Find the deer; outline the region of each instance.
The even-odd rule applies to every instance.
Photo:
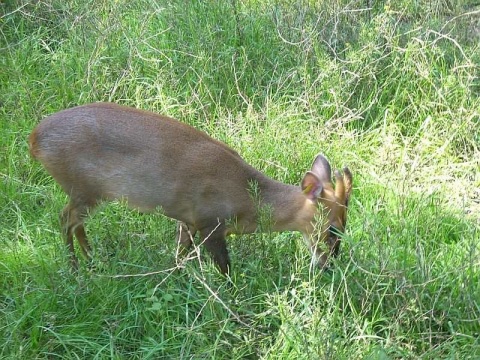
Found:
[[[38,160],[68,196],[69,200],[60,215],[60,222],[73,269],[78,269],[78,259],[75,254],[74,237],[77,239],[81,253],[86,260],[91,260],[92,250],[87,239],[84,223],[89,213],[102,201],[124,200],[128,207],[146,213],[160,210],[163,214],[178,221],[177,241],[180,248],[187,250],[192,246],[196,232],[222,274],[228,275],[231,267],[226,240],[227,235],[253,233],[259,230],[259,207],[269,208],[270,226],[272,232],[299,231],[312,255],[312,264],[321,269],[329,267],[330,258],[338,255],[342,235],[345,230],[348,204],[352,189],[352,174],[347,167],[334,171],[335,187],[332,181],[332,168],[324,155],[318,154],[299,185],[286,184],[273,179],[251,166],[233,149],[203,132],[183,122],[151,112],[113,103],[99,102],[69,108],[47,116],[33,130],[29,136],[29,151],[33,158]],[[251,184],[256,187],[257,199],[252,198]]]

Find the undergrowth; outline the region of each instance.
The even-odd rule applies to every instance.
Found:
[[[480,233],[479,10],[473,1],[270,1],[184,2],[43,0],[0,3],[0,320],[1,358],[228,359],[438,359],[475,359],[480,357],[480,312],[479,245]],[[26,140],[31,130],[44,116],[68,107],[95,101],[112,101],[173,116],[200,129],[235,148],[249,163],[276,179],[293,184],[298,183],[317,152],[324,152],[337,169],[347,164],[354,174],[354,189],[340,255],[332,271],[321,273],[310,268],[310,256],[298,233],[239,235],[228,240],[234,268],[231,287],[203,255],[179,265],[175,260],[175,222],[162,216],[138,214],[117,203],[102,206],[86,224],[95,251],[92,267],[83,262],[79,274],[70,273],[57,218],[67,198],[39,165],[29,157]]]

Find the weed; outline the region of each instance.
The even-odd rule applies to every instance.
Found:
[[[480,148],[478,10],[471,1],[297,1],[155,2],[140,0],[102,2],[70,0],[7,2],[0,4],[0,317],[1,358],[79,358],[352,359],[480,358],[480,307],[480,206]],[[129,211],[119,202],[100,207],[86,226],[94,247],[94,270],[83,265],[77,275],[71,275],[57,220],[66,197],[37,163],[29,159],[26,138],[33,127],[46,115],[70,106],[96,101],[113,101],[170,115],[203,130],[233,147],[251,164],[280,181],[296,184],[316,153],[324,152],[337,168],[348,164],[356,180],[340,256],[331,272],[322,273],[310,268],[310,257],[298,233],[235,236],[229,240],[233,263],[232,284],[230,288],[209,262],[200,261],[196,251],[180,270],[175,263],[174,222],[160,215],[144,215]],[[262,209],[262,223],[268,224],[268,209]]]

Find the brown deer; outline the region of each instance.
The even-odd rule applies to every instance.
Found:
[[[41,162],[47,171],[71,198],[61,214],[61,222],[74,269],[78,266],[73,240],[75,234],[84,257],[90,258],[91,250],[87,240],[83,223],[87,213],[103,200],[125,199],[129,206],[143,212],[152,212],[160,208],[165,215],[180,221],[178,241],[183,248],[191,247],[193,235],[198,231],[202,241],[223,274],[228,273],[230,264],[225,238],[230,234],[252,233],[258,230],[260,208],[269,208],[271,231],[300,231],[313,256],[312,260],[322,269],[326,266],[330,255],[338,255],[340,241],[339,236],[345,229],[347,207],[352,188],[352,175],[348,168],[335,172],[335,189],[332,183],[330,165],[324,156],[318,155],[299,186],[288,185],[271,179],[245,162],[234,150],[193,127],[170,118],[150,112],[109,103],[94,103],[61,111],[47,117],[34,129],[29,138],[30,154]],[[256,187],[257,199],[252,197],[251,184]]]

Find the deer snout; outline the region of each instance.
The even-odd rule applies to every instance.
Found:
[[[327,270],[330,266],[330,261],[332,257],[337,257],[339,253],[341,240],[340,235],[337,229],[332,226],[330,226],[325,233],[325,237],[319,241],[318,241],[317,245],[311,247],[312,255],[312,264],[317,267],[321,270]]]

